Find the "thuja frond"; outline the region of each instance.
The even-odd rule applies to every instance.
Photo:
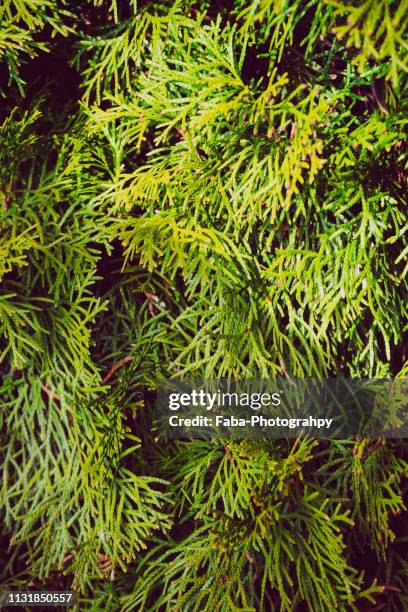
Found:
[[[15,83],[23,94],[25,84],[20,74],[20,68],[22,63],[44,51],[49,47],[48,43],[41,39],[41,34],[47,26],[53,38],[57,35],[67,36],[72,30],[68,23],[72,14],[67,8],[67,3],[63,0],[57,3],[53,0],[4,0],[0,7],[0,61],[5,61],[8,69],[9,77],[9,84]]]
[[[356,610],[368,605],[398,612],[407,607],[406,520],[407,446],[404,440],[379,439],[171,440],[160,437],[155,417],[155,394],[162,379],[286,377],[403,377],[408,375],[408,221],[406,205],[407,146],[406,51],[406,1],[261,0],[147,2],[87,0],[5,0],[0,7],[0,73],[5,76],[0,114],[0,506],[0,547],[6,551],[0,574],[6,588],[77,589],[80,609],[133,610]]]
[[[408,22],[408,6],[405,0],[399,1],[380,0],[378,1],[368,0],[352,4],[330,0],[325,0],[335,7],[335,14],[344,23],[335,26],[334,31],[338,37],[345,40],[348,46],[353,45],[358,51],[352,61],[356,63],[360,72],[364,69],[367,61],[372,60],[381,61],[386,59],[389,63],[388,77],[396,87],[401,72],[406,72],[408,68],[406,61],[407,44],[405,38]]]
[[[90,61],[84,73],[84,82],[86,86],[84,92],[84,99],[88,101],[95,96],[99,104],[105,91],[119,93],[122,89],[130,92],[133,88],[134,72],[140,72],[146,56],[155,56],[157,50],[165,43],[169,28],[174,28],[177,22],[188,23],[188,19],[182,15],[179,6],[182,2],[176,2],[174,6],[164,13],[160,9],[156,12],[151,12],[147,10],[135,11],[136,15],[128,20],[119,24],[112,30],[97,37],[93,36],[80,41],[76,62],[80,63],[83,58],[91,57]],[[112,5],[115,22],[118,21],[116,0]]]
[[[116,409],[124,395],[119,386],[113,395],[85,402],[66,394],[62,387],[44,394],[40,384],[28,387],[24,379],[12,383],[5,379],[3,390],[9,384],[14,397],[6,420],[9,426],[14,422],[13,434],[2,449],[4,470],[3,495],[25,495],[20,504],[15,505],[3,500],[7,508],[6,525],[17,519],[16,511],[25,518],[18,528],[14,528],[13,539],[15,543],[32,538],[34,545],[32,561],[40,576],[46,575],[54,565],[76,574],[76,584],[84,586],[90,573],[113,572],[117,566],[124,568],[145,545],[144,541],[153,530],[167,528],[171,522],[162,509],[166,496],[160,489],[165,482],[161,479],[135,474],[131,469],[132,457],[139,447],[139,440],[124,428],[125,415]],[[20,403],[26,399],[31,402],[32,409],[26,420],[17,423],[15,419]],[[35,443],[30,440],[28,422],[38,422],[40,429]],[[53,538],[53,531],[56,520],[60,526],[60,538]],[[110,560],[109,567],[101,567],[100,560],[105,557]],[[40,481],[39,474],[44,470],[48,477]],[[50,415],[44,420],[41,415],[44,411]],[[116,443],[112,447],[106,435]],[[16,455],[22,462],[15,462]],[[44,402],[49,402],[45,411]],[[17,454],[15,446],[20,444]],[[115,419],[111,418],[114,409]]]
[[[349,522],[348,516],[337,511],[330,517],[325,512],[325,502],[320,506],[314,502],[316,495],[305,492],[304,502],[282,520],[278,518],[281,514],[277,508],[265,507],[252,520],[234,521],[227,515],[206,518],[185,541],[175,543],[163,555],[160,544],[149,554],[154,556],[155,569],[149,571],[149,576],[143,573],[143,564],[139,567],[140,577],[136,582],[133,593],[124,598],[124,609],[128,610],[135,606],[146,609],[150,589],[155,589],[156,597],[152,609],[159,609],[161,605],[168,609],[172,606],[194,609],[195,605],[210,598],[216,610],[243,609],[254,609],[248,602],[253,601],[256,606],[274,608],[276,599],[273,592],[266,592],[265,587],[267,583],[276,589],[282,609],[291,609],[290,601],[306,598],[313,609],[324,610],[336,603],[340,609],[358,609],[353,605],[354,593],[359,583],[358,577],[348,572],[343,556],[343,548],[339,525]],[[314,550],[311,542],[313,536],[320,531],[325,535]],[[298,588],[293,584],[291,566],[296,572]],[[299,534],[295,541],[294,533]]]

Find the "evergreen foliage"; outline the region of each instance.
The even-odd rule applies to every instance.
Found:
[[[177,0],[156,2],[128,0],[2,0],[0,12],[0,424],[2,588],[73,588],[80,592],[79,609],[134,610],[363,610],[383,604],[386,611],[408,609],[407,512],[408,449],[406,440],[379,440],[171,441],[157,437],[153,420],[154,391],[160,378],[313,376],[408,377],[407,59],[407,0],[239,0],[232,2]]]

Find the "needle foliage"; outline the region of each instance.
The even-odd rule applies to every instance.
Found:
[[[177,0],[156,2],[127,0],[2,0],[0,11],[0,532],[2,589],[76,589],[81,609],[130,610],[309,611],[381,609],[397,612],[408,608],[407,505],[408,448],[405,440],[277,440],[273,441],[165,440],[156,435],[153,418],[156,383],[162,378],[273,377],[408,377],[407,48],[408,4],[406,0],[239,0],[232,2]]]

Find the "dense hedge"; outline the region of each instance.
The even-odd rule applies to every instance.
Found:
[[[312,376],[385,377],[408,376],[408,221],[406,193],[407,65],[407,0],[270,0],[137,2],[130,0],[1,0],[0,13],[0,422],[2,589],[75,588],[80,594],[79,609],[132,610],[380,610],[400,611],[408,608],[407,513],[408,446],[406,440],[279,440],[266,442],[170,441],[158,437],[152,421],[155,384],[159,378]]]

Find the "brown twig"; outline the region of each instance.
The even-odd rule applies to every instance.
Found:
[[[127,356],[126,356],[121,360],[113,365],[104,377],[101,382],[103,385],[107,383],[110,380],[117,370],[127,363],[131,362],[133,359],[133,357],[129,355]]]
[[[49,398],[49,399],[53,400],[60,401],[60,399],[59,395],[50,390],[44,383],[42,386],[41,384],[41,388],[46,394]]]
[[[4,194],[3,204],[3,208],[4,212],[7,212],[9,208],[11,200],[10,196],[6,194]]]
[[[400,588],[390,584],[386,584],[382,585],[384,591],[387,590],[398,592],[399,592],[400,594],[401,590]]]
[[[155,314],[154,301],[157,300],[157,296],[154,295],[154,294],[147,292],[145,292],[145,295],[148,302],[148,306],[149,312],[151,315],[151,316],[155,316]]]
[[[128,355],[121,360],[112,365],[110,369],[102,379],[101,383],[104,385],[110,380],[117,370],[127,363],[129,363],[133,360],[132,356]],[[60,396],[52,391],[45,383],[41,387],[42,391],[47,395],[50,400],[60,401]]]
[[[381,113],[383,113],[387,115],[389,114],[387,109],[384,106],[381,101],[379,97],[374,83],[371,85],[371,89],[373,97],[376,103],[379,108]]]

